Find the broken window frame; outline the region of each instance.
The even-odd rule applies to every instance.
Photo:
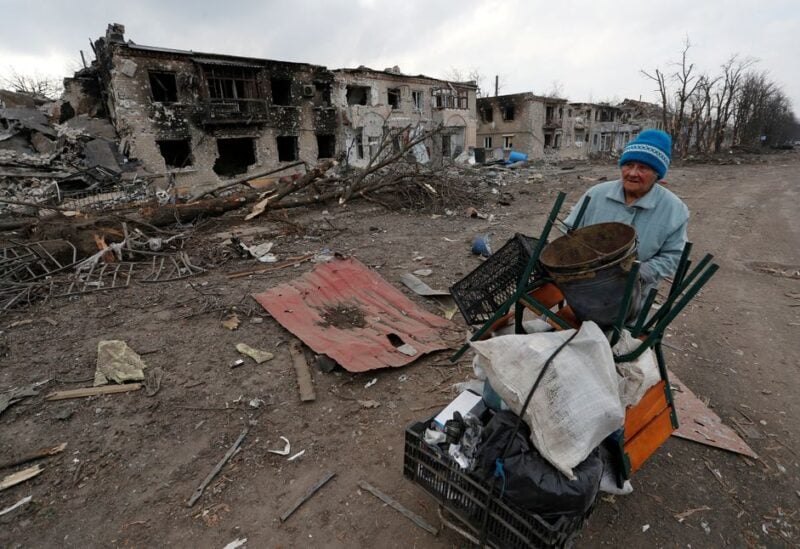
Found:
[[[164,104],[174,103],[178,102],[177,95],[177,80],[176,73],[171,71],[155,70],[148,70],[148,76],[152,101]],[[165,85],[165,82],[161,79],[164,77],[171,78],[171,85]],[[154,87],[154,82],[159,85]],[[168,81],[166,84],[170,84]]]
[[[506,134],[504,135],[503,136],[503,149],[505,150],[509,150],[513,149],[513,141],[514,135],[512,134]]]
[[[513,121],[515,118],[515,109],[514,105],[504,105],[500,107],[502,119],[505,121]]]
[[[332,103],[332,86],[330,82],[324,81],[315,81],[313,85],[314,87],[314,91],[313,102],[315,107],[330,107]]]
[[[242,137],[220,138],[216,138],[217,151],[218,155],[215,161],[212,169],[218,175],[222,177],[233,177],[247,172],[249,167],[258,163],[258,159],[256,145],[256,137],[244,136]],[[252,156],[248,155],[248,159],[252,159],[252,162],[243,163],[237,168],[228,169],[222,170],[223,166],[219,166],[221,161],[225,164],[226,169],[228,164],[233,164],[230,157],[222,150],[221,145],[225,146],[234,141],[240,141],[243,146],[246,139],[252,148]]]
[[[377,136],[367,136],[367,149],[369,152],[369,159],[376,159],[379,153],[381,145],[381,139]]]
[[[359,160],[363,160],[365,151],[364,146],[363,133],[363,129],[359,128],[354,138],[353,143],[355,147],[356,151],[356,158]]]
[[[391,106],[392,110],[400,110],[401,108],[402,96],[400,88],[387,88],[387,105]]]
[[[412,100],[413,108],[417,111],[421,112],[424,108],[424,91],[420,90],[414,90],[411,92],[412,96]]]
[[[461,109],[465,110],[469,108],[469,96],[467,90],[450,87],[446,88],[438,88],[433,90],[432,94],[434,98],[434,106],[438,109]]]
[[[293,162],[299,160],[299,138],[295,135],[280,135],[276,137],[276,144],[277,158],[278,162]],[[281,154],[283,149],[284,154],[289,150],[285,147],[290,142],[292,151],[291,155]],[[291,141],[285,141],[291,138]]]
[[[484,148],[487,149],[491,149],[492,147],[492,137],[490,136],[486,136],[488,137],[484,137]]]
[[[258,69],[246,67],[231,67],[203,66],[203,74],[206,84],[207,101],[215,113],[244,114],[261,114],[265,112],[265,106],[260,83],[258,79]]]
[[[485,106],[480,109],[480,113],[482,121],[486,123],[493,123],[493,115],[494,111],[493,106],[489,106]]]
[[[270,78],[271,104],[274,106],[292,106],[293,102],[292,85],[292,80],[289,78],[275,76]]]
[[[157,139],[156,141],[159,151],[165,162],[166,167],[180,169],[193,165],[194,160],[193,158],[190,138],[182,139]],[[173,146],[177,144],[185,144],[185,151],[179,151],[175,150],[169,151],[165,151],[165,146]],[[184,158],[183,163],[178,160],[171,163],[171,158]]]
[[[336,154],[336,143],[334,134],[316,134],[317,142],[317,158],[320,159],[335,158]],[[324,151],[327,154],[323,154]]]
[[[369,86],[357,85],[347,85],[346,90],[346,99],[348,106],[358,106],[356,105],[366,106],[371,104],[371,94],[372,90]],[[360,91],[363,92],[363,100],[354,101],[356,92]]]

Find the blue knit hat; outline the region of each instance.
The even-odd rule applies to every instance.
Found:
[[[624,148],[623,153],[619,161],[619,166],[633,161],[642,163],[650,167],[657,172],[658,180],[663,179],[667,172],[671,159],[672,140],[670,135],[663,131],[654,129],[649,129],[641,132],[637,138],[629,142]]]

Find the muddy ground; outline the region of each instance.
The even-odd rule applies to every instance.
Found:
[[[247,242],[275,241],[273,252],[284,258],[328,249],[359,258],[427,310],[443,314],[434,301],[415,296],[399,283],[400,274],[425,267],[434,270],[426,283],[445,289],[480,263],[469,251],[472,236],[487,233],[496,248],[516,231],[537,235],[558,190],[567,191],[569,205],[599,176],[616,177],[617,169],[609,163],[561,171],[551,168],[542,180],[529,177],[538,170],[489,177],[473,207],[495,216],[491,221],[464,217],[462,203],[452,216],[397,210],[364,201],[289,212],[291,225],[271,218],[243,222],[244,211],[204,222],[194,231],[186,246],[197,263],[216,266],[193,279],[147,285],[37,304],[1,317],[0,391],[45,380],[40,395],[15,404],[0,416],[0,463],[60,441],[68,444],[66,452],[43,461],[43,474],[0,493],[0,510],[30,494],[32,502],[0,518],[0,547],[222,547],[236,538],[247,538],[249,547],[463,547],[465,540],[446,528],[436,538],[356,486],[363,478],[438,526],[436,504],[402,476],[404,427],[431,414],[454,396],[452,384],[471,377],[470,357],[449,366],[445,352],[427,356],[407,367],[358,374],[312,371],[317,397],[314,403],[300,403],[288,343],[294,339],[250,297],[313,267],[310,262],[268,274],[229,280],[225,274],[257,267],[253,259],[224,259],[225,232],[247,230]],[[672,437],[635,476],[633,495],[601,498],[578,546],[796,547],[800,538],[800,426],[798,338],[800,331],[800,176],[800,153],[746,159],[740,165],[694,164],[672,169],[668,177],[670,188],[685,200],[692,213],[689,231],[696,257],[713,252],[722,270],[668,330],[667,365],[727,423],[752,421],[747,441],[761,458],[754,460]],[[144,391],[57,402],[44,401],[47,392],[91,385],[99,339],[124,339],[153,368],[164,372],[159,392],[150,397]],[[241,447],[192,508],[186,501],[246,426],[250,429]],[[276,354],[272,361],[231,368],[239,341]],[[329,470],[337,476],[284,523],[277,517]],[[281,446],[280,435],[305,454],[293,461],[266,451]],[[220,322],[234,311],[242,321],[237,330],[227,330]],[[378,408],[363,408],[358,400],[377,400]],[[683,521],[675,516],[694,509]],[[466,329],[458,314],[453,322]]]

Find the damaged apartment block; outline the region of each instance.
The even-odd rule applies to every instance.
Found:
[[[512,149],[527,154],[530,159],[585,159],[592,155],[618,152],[645,127],[661,128],[660,109],[657,105],[627,99],[616,107],[603,103],[568,103],[566,99],[538,96],[531,93],[515,94],[478,99],[477,106],[479,117],[477,133],[478,146],[484,148],[487,158],[506,157]]]
[[[474,82],[461,83],[444,81],[421,75],[403,75],[397,67],[382,71],[361,67],[355,69],[334,69],[335,79],[333,104],[341,114],[340,144],[350,165],[364,167],[381,151],[396,152],[405,143],[424,132],[439,130],[432,138],[413,146],[412,153],[418,162],[439,164],[445,159],[458,157],[476,144],[477,121],[475,116],[476,94],[477,88]],[[393,143],[384,143],[389,135],[393,138]],[[320,143],[319,150],[325,149]]]
[[[164,175],[163,184],[174,184],[179,194],[193,192],[218,185],[221,179],[273,170],[302,170],[299,160],[313,166],[319,158],[336,157],[337,114],[331,102],[335,74],[323,67],[307,64],[199,53],[140,45],[125,40],[123,25],[110,25],[105,36],[94,43],[97,60],[89,70],[82,71],[81,78],[86,79],[85,72],[92,72],[100,84],[95,91],[106,108],[120,138],[122,152],[132,161],[138,161],[147,173]],[[67,86],[74,88],[73,79],[67,79]]]

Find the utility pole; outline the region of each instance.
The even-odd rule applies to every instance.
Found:
[[[496,75],[495,78],[495,97],[499,96],[498,95],[499,87],[499,75]]]

